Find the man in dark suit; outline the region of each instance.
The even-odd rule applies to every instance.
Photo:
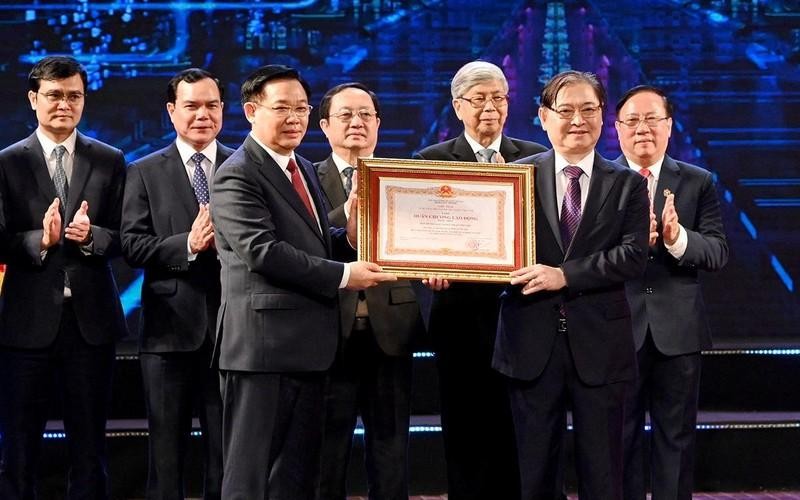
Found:
[[[218,167],[233,151],[216,141],[223,119],[223,88],[212,73],[192,67],[175,75],[167,85],[167,111],[177,133],[176,142],[131,164],[128,170],[124,200],[121,233],[123,253],[130,266],[144,268],[139,350],[148,418],[149,439],[147,499],[184,499],[183,470],[192,424],[193,408],[197,408],[202,432],[204,458],[204,499],[220,499],[222,478],[222,409],[217,368],[210,365],[220,298],[219,264],[214,246],[209,207],[209,188]]]
[[[70,468],[67,499],[103,499],[109,496],[105,433],[107,410],[111,394],[111,379],[116,339],[125,334],[125,321],[109,261],[120,253],[119,228],[125,173],[123,152],[76,132],[85,100],[87,73],[74,58],[55,56],[42,58],[30,71],[28,99],[39,124],[34,134],[0,152],[0,260],[9,265],[0,297],[0,432],[2,436],[2,458],[0,462],[0,499],[34,499],[37,465],[53,387],[61,397]]]
[[[226,500],[249,499],[313,499],[318,479],[322,424],[324,374],[334,361],[339,337],[338,289],[358,290],[397,279],[374,264],[360,261],[346,264],[330,260],[335,256],[347,259],[355,255],[348,239],[355,241],[355,216],[346,231],[330,228],[314,167],[294,152],[306,132],[310,110],[308,85],[292,67],[269,65],[255,70],[242,85],[242,106],[252,129],[245,141],[218,170],[212,190],[212,216],[221,263],[222,295],[216,345],[223,382],[223,451],[224,471],[222,495]]]
[[[412,365],[412,354],[409,344],[422,325],[415,295],[408,280],[399,280],[360,292],[341,290],[339,294],[342,330],[341,345],[327,379],[325,394],[325,421],[318,500],[346,500],[346,474],[357,415],[361,415],[364,426],[365,453],[369,498],[385,500],[408,500],[407,456]],[[371,157],[376,147],[380,118],[380,109],[377,96],[361,83],[345,83],[330,89],[323,97],[320,104],[320,125],[332,148],[332,152],[328,159],[315,165],[329,209],[328,218],[331,224],[338,227],[346,227],[347,201],[352,188],[352,176],[359,157]]]
[[[673,159],[666,155],[672,124],[672,107],[665,93],[656,87],[638,86],[628,91],[618,102],[616,127],[623,155],[616,160],[647,178],[651,202],[651,235],[646,275],[626,282],[626,291],[633,318],[633,330],[640,374],[627,393],[625,431],[625,498],[632,500],[645,499],[648,468],[653,499],[692,499],[695,435],[701,367],[701,350],[712,347],[698,275],[700,271],[717,271],[727,263],[728,248],[713,180],[709,171]],[[645,411],[650,414],[652,433],[650,457],[645,456]]]
[[[467,283],[452,283],[448,289],[432,292],[418,289],[421,303],[425,301],[431,306],[427,323],[434,343],[441,395],[441,411],[448,479],[448,493],[451,500],[498,498],[517,498],[519,491],[512,422],[504,379],[491,368],[500,296],[504,285]],[[451,81],[452,104],[456,114],[466,129],[459,137],[423,149],[415,156],[420,159],[493,163],[513,161],[546,150],[543,145],[504,136],[503,127],[508,115],[508,83],[501,69],[487,61],[473,61],[462,67]]]
[[[568,70],[553,77],[542,90],[539,117],[554,149],[519,161],[535,165],[536,264],[513,272],[511,283],[502,300],[493,366],[509,378],[509,390],[519,456],[523,500],[558,498],[562,495],[562,446],[568,407],[572,410],[580,498],[613,499],[622,498],[622,436],[625,385],[635,377],[636,365],[629,308],[625,296],[624,282],[642,275],[647,258],[648,206],[646,187],[641,176],[601,157],[594,149],[602,129],[605,90],[593,74]]]

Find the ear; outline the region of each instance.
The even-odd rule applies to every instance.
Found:
[[[546,121],[548,115],[547,114],[547,110],[542,106],[540,106],[538,110],[538,115],[542,129],[546,131],[547,130]]]
[[[460,114],[462,104],[464,103],[460,100],[458,99],[453,99],[452,101],[452,105],[454,109],[454,111],[459,120],[463,121],[463,119]]]
[[[671,136],[673,121],[671,117],[669,117],[666,121],[667,129],[668,127],[667,134],[668,140]]]
[[[32,111],[36,109],[37,97],[37,93],[33,91],[29,91],[28,93],[28,97],[31,107]]]
[[[169,115],[171,117],[175,110],[175,104],[171,102],[167,102],[166,104],[166,108]]]
[[[251,102],[247,102],[243,104],[242,108],[244,112],[246,118],[249,123],[254,124],[255,120],[256,105]]]

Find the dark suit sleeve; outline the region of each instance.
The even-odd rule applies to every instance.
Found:
[[[630,191],[622,198],[625,202],[624,213],[620,214],[624,218],[619,243],[607,248],[582,257],[565,261],[562,266],[570,293],[579,292],[583,290],[612,286],[642,275],[646,269],[649,228],[649,203],[646,184],[640,180],[628,177],[626,189]]]
[[[121,255],[120,236],[119,232],[126,172],[124,156],[121,151],[116,150],[110,161],[112,165],[112,171],[108,189],[105,193],[103,212],[98,218],[99,222],[91,225],[92,238],[91,255],[106,258],[111,258]]]
[[[722,223],[720,208],[714,185],[710,174],[705,172],[702,187],[700,191],[696,216],[696,220],[682,225],[687,232],[688,244],[685,252],[679,261],[680,265],[694,266],[704,271],[716,271],[722,268],[727,263],[729,250]],[[691,231],[687,226],[694,227]]]
[[[291,284],[313,295],[318,294],[335,298],[344,272],[343,264],[310,254],[280,238],[265,192],[243,168],[235,166],[218,170],[213,187],[213,208],[212,213],[215,225],[233,251],[244,263],[251,272],[256,272],[275,282]],[[336,241],[341,242],[342,237],[334,234]],[[290,228],[280,228],[285,231]]]
[[[137,165],[131,165],[128,170],[124,198],[121,231],[122,248],[124,257],[130,266],[137,267],[153,267],[185,271],[189,268],[187,243],[189,232],[183,232],[167,236],[159,236],[154,226],[154,217],[142,168]]]

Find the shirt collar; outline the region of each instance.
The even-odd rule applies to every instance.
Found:
[[[332,152],[332,158],[340,174],[341,174],[344,169],[350,167],[357,168],[357,165],[351,165],[334,152]],[[372,158],[374,155],[370,155],[364,158]]]
[[[181,137],[177,137],[175,143],[184,166],[190,162],[193,155],[198,152],[190,145],[184,141]],[[216,140],[212,140],[205,148],[200,151],[211,163],[212,165],[216,165],[217,145]]]
[[[658,179],[660,175],[660,171],[663,165],[664,157],[662,156],[661,158],[648,168],[652,175],[654,179]],[[634,171],[638,172],[644,167],[642,167],[630,159],[631,158],[626,157],[628,164]]]
[[[588,178],[591,178],[595,154],[594,149],[591,152],[576,163],[570,163],[562,156],[557,152],[554,151],[555,159],[555,173],[558,174],[566,167],[570,165],[575,165],[581,168]]]
[[[479,142],[474,139],[465,131],[464,135],[468,143],[472,149],[474,154],[483,149],[491,149],[496,152],[500,152],[500,147],[502,136],[502,134],[497,137],[494,141],[485,148]]]
[[[51,140],[40,128],[36,128],[36,134],[46,158],[50,158],[55,148],[58,144]],[[70,136],[61,143],[66,149],[66,153],[70,155],[74,154],[77,137],[77,129],[74,129]]]
[[[294,159],[297,164],[293,150],[289,155],[282,155],[276,152],[264,144],[250,131],[250,137],[261,147],[267,152],[270,156],[279,166],[284,172],[287,170],[288,164],[291,159]]]

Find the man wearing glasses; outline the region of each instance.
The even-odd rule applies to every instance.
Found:
[[[567,427],[567,408],[571,408],[580,498],[621,499],[623,478],[623,415],[626,384],[635,379],[636,365],[630,314],[625,294],[625,281],[642,276],[647,260],[648,214],[647,189],[642,177],[630,170],[601,157],[594,149],[602,130],[605,90],[593,74],[567,70],[553,77],[541,92],[539,118],[554,149],[519,161],[535,165],[536,207],[536,264],[511,273],[512,280],[502,299],[493,366],[509,378],[509,390],[519,456],[522,498],[528,500],[560,497],[562,492],[564,434]]]
[[[320,486],[317,500],[346,500],[346,474],[357,416],[361,414],[365,433],[365,458],[370,498],[408,500],[407,458],[412,359],[409,343],[422,326],[415,295],[408,280],[399,280],[360,292],[340,291],[342,338],[336,360],[328,375],[325,394],[325,425],[323,437]],[[380,122],[378,97],[363,84],[352,82],[339,85],[329,90],[320,101],[320,125],[331,146],[332,152],[328,159],[316,165],[322,189],[328,203],[328,218],[333,226],[346,227],[349,210],[347,199],[353,189],[352,176],[359,157],[371,157],[376,147]]]
[[[397,278],[381,271],[379,266],[361,261],[344,264],[330,259],[355,256],[348,240],[355,241],[355,213],[346,230],[330,228],[316,173],[309,162],[295,153],[305,134],[310,110],[308,85],[293,68],[267,64],[249,75],[241,88],[241,100],[246,119],[251,123],[251,133],[216,173],[211,196],[212,217],[221,265],[222,294],[215,350],[222,376],[223,419],[223,475],[222,498],[228,500],[273,499],[313,499],[318,479],[322,424],[324,373],[333,363],[339,339],[338,289],[360,290]]]
[[[432,294],[427,290],[418,290],[421,302],[429,303],[430,311],[427,323],[434,343],[441,395],[441,412],[448,479],[448,493],[452,500],[518,497],[517,465],[509,403],[503,379],[490,367],[497,325],[498,298],[504,286],[494,284],[452,283],[447,289],[436,285]],[[508,114],[508,83],[501,69],[490,62],[473,61],[460,68],[451,82],[452,105],[457,116],[464,125],[464,132],[456,138],[424,148],[415,156],[420,159],[492,163],[511,162],[547,149],[533,142],[511,138],[502,133]]]
[[[637,86],[628,91],[618,102],[616,128],[623,155],[616,160],[642,175],[647,180],[651,206],[651,231],[646,275],[626,282],[627,295],[633,317],[633,330],[640,374],[627,393],[625,431],[625,498],[629,500],[645,500],[648,480],[645,472],[649,470],[653,498],[692,499],[695,435],[701,367],[701,350],[711,348],[711,336],[705,316],[705,308],[698,276],[699,271],[717,271],[727,263],[728,248],[713,180],[710,172],[666,155],[672,124],[672,106],[663,90],[650,86]],[[645,412],[649,412],[652,429],[649,456],[645,454]]]
[[[126,334],[125,321],[109,261],[120,254],[119,228],[125,172],[123,152],[77,132],[86,99],[87,72],[74,58],[55,56],[42,58],[30,71],[28,99],[39,124],[34,134],[0,152],[0,260],[8,265],[0,302],[0,427],[2,434],[2,461],[0,465],[0,499],[35,498],[35,484],[43,430],[51,409],[50,393],[57,392],[63,404],[62,412],[70,465],[67,498],[108,499],[109,487],[105,439],[106,414],[111,395],[111,379],[116,339]]]

